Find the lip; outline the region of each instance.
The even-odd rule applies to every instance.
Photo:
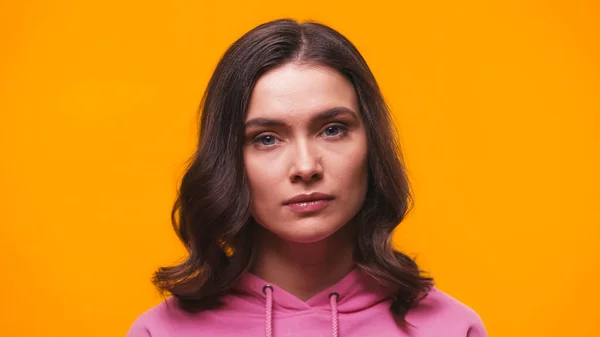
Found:
[[[330,195],[314,192],[314,193],[298,195],[282,203],[293,211],[298,213],[311,212],[315,212],[326,208],[334,197]]]
[[[334,197],[330,195],[318,192],[312,192],[314,193],[296,195],[296,196],[290,199],[287,200],[282,204],[287,205],[299,203],[305,203],[313,201],[328,201],[334,199]]]

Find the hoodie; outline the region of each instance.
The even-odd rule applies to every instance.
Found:
[[[234,337],[245,336],[260,337],[407,337],[487,337],[486,330],[478,314],[468,307],[434,287],[418,305],[407,313],[406,320],[413,326],[405,329],[397,325],[390,311],[391,299],[379,290],[374,280],[361,271],[355,268],[339,282],[322,291],[305,302],[273,284],[271,284],[246,271],[230,293],[222,298],[223,306],[213,310],[207,310],[196,313],[188,313],[177,307],[176,299],[172,296],[139,316],[132,325],[126,337]]]

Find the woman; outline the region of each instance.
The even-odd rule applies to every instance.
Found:
[[[153,278],[157,288],[173,295],[140,316],[131,327],[128,337],[297,336],[467,336],[472,337],[487,336],[479,315],[468,307],[433,287],[433,280],[423,275],[413,260],[392,248],[391,233],[402,220],[410,206],[411,195],[389,114],[377,84],[365,61],[353,45],[339,33],[322,24],[277,20],[256,27],[233,44],[220,60],[203,97],[200,139],[197,151],[182,181],[172,216],[176,231],[190,253],[188,259],[179,265],[159,269]]]

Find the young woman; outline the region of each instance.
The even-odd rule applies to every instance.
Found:
[[[222,57],[210,81],[202,102],[199,146],[182,181],[172,216],[176,231],[190,253],[188,259],[180,265],[158,269],[153,280],[159,289],[172,295],[159,305],[142,314],[132,325],[127,337],[220,337],[257,336],[278,337],[357,336],[476,337],[487,336],[479,315],[465,305],[433,287],[433,279],[424,276],[414,261],[391,247],[391,232],[402,220],[411,205],[410,189],[389,114],[375,79],[359,52],[345,37],[325,25],[279,20],[258,26],[236,41]]]

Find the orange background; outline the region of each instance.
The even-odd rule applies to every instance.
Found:
[[[373,70],[395,115],[416,195],[416,208],[396,232],[396,243],[436,277],[438,286],[480,312],[491,336],[594,336],[600,317],[599,264],[600,226],[600,9],[597,1],[421,1],[352,3],[345,1],[19,1],[1,0],[0,7],[0,250],[2,256],[0,322],[0,336],[123,336],[138,314],[161,301],[148,280],[156,266],[177,261],[184,253],[170,227],[169,214],[178,181],[196,140],[196,109],[211,72],[228,45],[257,24],[280,17],[319,20],[341,31],[357,45]]]

